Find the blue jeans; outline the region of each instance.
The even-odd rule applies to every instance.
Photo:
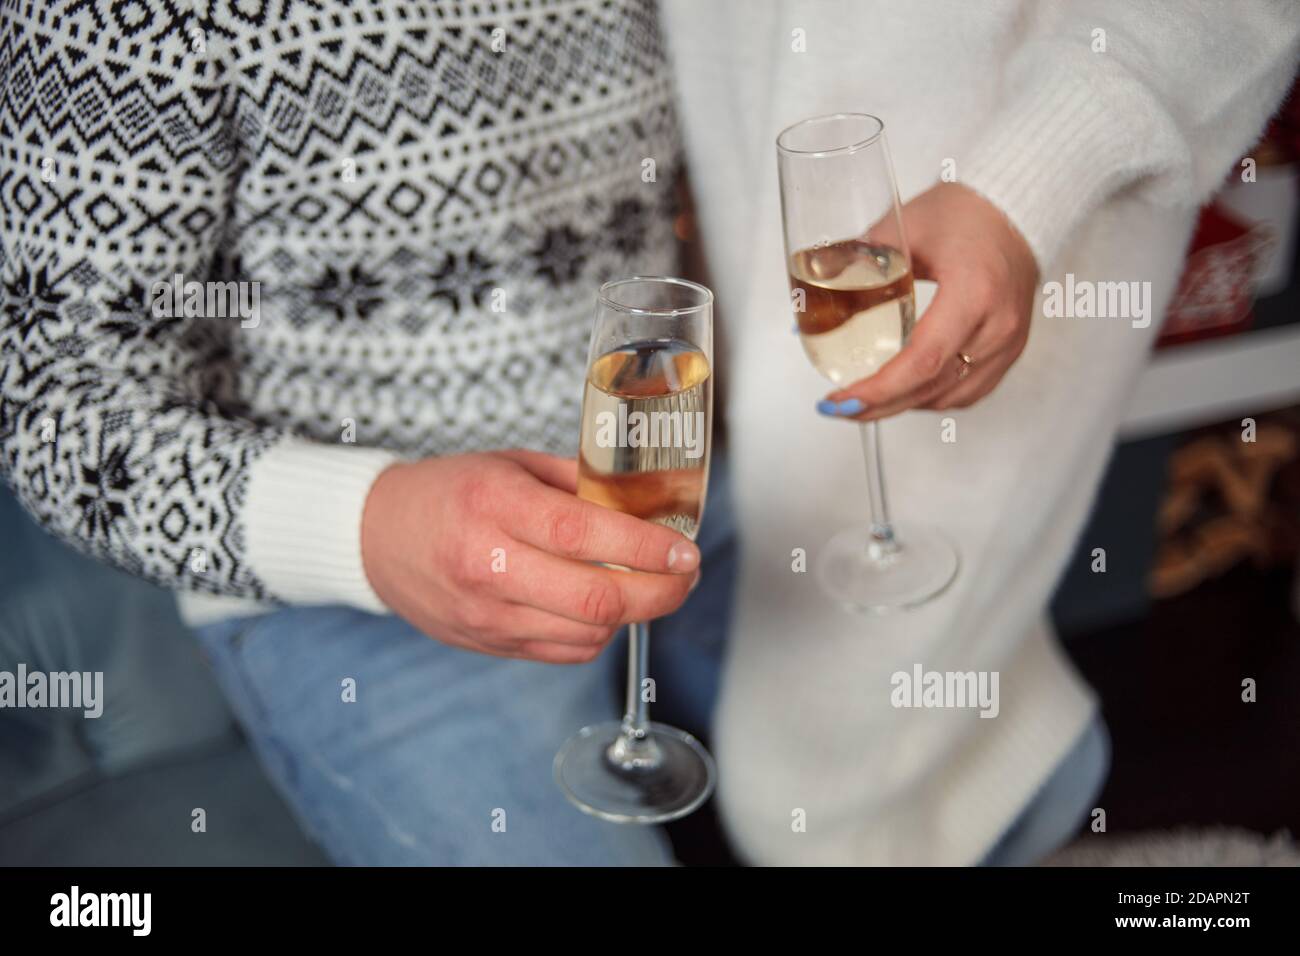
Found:
[[[626,647],[622,639],[591,665],[559,666],[490,657],[449,647],[426,637],[395,616],[378,616],[342,607],[305,607],[214,623],[198,629],[200,642],[265,768],[306,829],[339,865],[669,865],[675,862],[663,828],[608,824],[569,806],[552,779],[552,759],[566,739],[585,725],[622,716]],[[653,624],[651,671],[658,695],[651,716],[699,734],[707,731],[718,683],[735,579],[736,551],[725,458],[716,456],[701,535],[702,582],[676,613]],[[344,702],[344,681],[355,680],[355,702]]]
[[[310,834],[341,865],[670,865],[674,860],[663,829],[606,823],[571,808],[551,779],[552,756],[567,738],[584,725],[620,716],[626,648],[621,641],[591,665],[557,666],[489,657],[455,649],[425,637],[396,616],[377,616],[342,607],[293,608],[207,625],[197,631],[215,672],[269,774]],[[654,718],[705,734],[717,691],[736,570],[736,551],[725,461],[720,455],[711,477],[707,515],[701,530],[704,574],[701,584],[677,613],[653,624],[651,673],[658,689]],[[1081,822],[1106,770],[1105,731],[1098,720],[985,860],[986,866],[1033,862],[1061,844]],[[344,702],[344,681],[355,680],[355,702]]]
[[[1024,866],[1035,865],[1068,841],[1088,817],[1103,786],[1109,769],[1110,757],[1109,737],[1103,719],[1098,714],[1051,775],[1040,787],[1031,801],[982,861],[981,866]]]

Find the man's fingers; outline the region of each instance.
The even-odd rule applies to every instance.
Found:
[[[588,502],[551,488],[541,488],[535,498],[511,503],[520,509],[509,526],[519,539],[545,552],[582,561],[602,562],[655,573],[690,574],[700,566],[699,550],[690,540],[665,527]]]
[[[552,664],[579,664],[591,662],[599,657],[604,648],[605,644],[594,644],[586,645],[556,642],[537,639],[514,639],[490,643],[465,640],[455,644],[473,652],[501,658],[529,660]]]
[[[446,644],[493,657],[537,660],[549,663],[580,663],[595,659],[616,633],[617,629],[596,627],[573,622],[539,610],[497,601],[485,603],[481,612],[485,620],[477,620],[469,630],[428,632],[432,636]]]
[[[540,480],[549,485],[572,494],[576,493],[578,468],[576,459],[563,457],[525,449],[512,449],[498,452],[501,456],[516,462]]]
[[[525,641],[520,644],[517,651],[513,656],[550,664],[582,664],[589,663],[599,657],[604,645],[588,647],[537,641]]]
[[[520,544],[508,563],[508,571],[500,575],[500,595],[506,599],[589,627],[614,628],[634,621],[656,619],[675,610],[689,593],[694,576],[621,571],[558,557]]]
[[[581,648],[594,648],[597,652],[609,642],[617,631],[617,626],[596,625],[567,618],[537,607],[511,603],[502,603],[495,614],[497,631],[511,635],[511,642],[541,642],[573,646]]]

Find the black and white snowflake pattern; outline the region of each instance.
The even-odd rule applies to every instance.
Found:
[[[246,558],[242,508],[250,468],[287,434],[337,443],[344,418],[357,422],[357,442],[421,455],[517,446],[572,452],[594,289],[619,273],[673,273],[672,181],[680,153],[668,72],[651,0],[280,0],[24,0],[0,5],[0,469],[35,517],[80,548],[169,586],[274,600]],[[175,277],[259,283],[260,322],[153,316],[149,290]],[[655,159],[659,182],[642,181],[644,159]],[[189,570],[196,549],[207,557],[204,574]]]

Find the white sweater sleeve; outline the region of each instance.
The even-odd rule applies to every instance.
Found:
[[[959,161],[958,179],[998,205],[1025,236],[1043,269],[1053,261],[1071,232],[1107,198],[1130,186],[1154,203],[1194,206],[1208,198],[1234,161],[1254,143],[1285,92],[1300,54],[1300,8],[1291,0],[1239,0],[1230,5],[1214,0],[1186,0],[1176,3],[1094,0],[1086,4],[1042,4],[1007,72],[1004,102],[969,155]]]

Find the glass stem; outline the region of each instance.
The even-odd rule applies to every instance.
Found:
[[[881,443],[878,421],[873,420],[861,423],[860,428],[864,462],[867,474],[870,516],[870,531],[868,543],[868,554],[872,559],[879,560],[897,553],[900,549],[889,518],[885,492]]]
[[[649,704],[643,689],[647,677],[649,661],[649,625],[647,621],[629,624],[629,640],[625,714],[622,723],[622,733],[608,751],[609,759],[623,771],[636,771],[653,769],[660,764],[663,753],[650,735],[649,720]]]

